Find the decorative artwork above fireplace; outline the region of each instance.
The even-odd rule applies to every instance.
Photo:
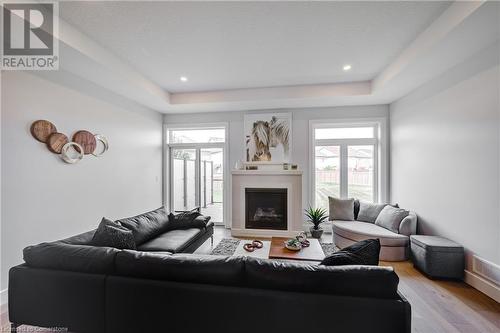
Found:
[[[287,188],[245,188],[245,228],[250,229],[262,229],[287,230]]]
[[[291,142],[291,113],[276,113],[274,114],[246,114],[244,118],[245,144],[245,153],[247,162],[266,162],[283,163],[290,162]]]

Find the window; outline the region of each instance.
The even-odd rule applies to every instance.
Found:
[[[379,188],[380,179],[379,168],[380,133],[381,124],[377,122],[355,123],[317,122],[311,121],[311,131],[312,191],[311,196],[314,206],[328,209],[328,196],[344,198],[354,197],[363,201],[376,202],[380,199]]]
[[[178,128],[167,128],[168,174],[168,180],[167,187],[169,195],[169,206],[172,211],[190,210],[200,206],[202,214],[211,216],[211,221],[218,223],[225,223],[224,215],[225,173],[224,175],[226,145],[225,141],[227,129],[225,125],[190,128],[186,127]]]
[[[174,143],[225,143],[225,128],[200,128],[198,129],[172,129],[168,130],[168,136],[167,136],[169,144]]]
[[[339,139],[362,138],[374,138],[375,133],[374,132],[374,127],[350,127],[348,128],[342,127],[335,128],[315,128],[315,137],[317,140],[326,139]]]

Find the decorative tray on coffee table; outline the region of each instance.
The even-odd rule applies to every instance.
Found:
[[[319,261],[323,260],[325,256],[322,247],[317,239],[308,239],[309,243],[309,247],[302,247],[299,251],[295,250],[290,250],[285,247],[285,242],[290,238],[280,237],[272,237],[271,243],[271,247],[269,255],[269,259],[288,259],[292,260],[315,261]]]

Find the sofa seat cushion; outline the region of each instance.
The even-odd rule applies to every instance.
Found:
[[[156,253],[124,250],[117,255],[115,263],[116,273],[121,275],[153,279],[183,282],[237,286],[242,285],[244,278],[244,272],[245,258],[233,256],[228,257],[205,255]]]
[[[372,223],[367,222],[349,221],[334,221],[332,225],[333,232],[345,238],[355,241],[360,241],[371,238],[379,239],[381,246],[406,247],[409,242],[409,237],[404,235],[394,233],[386,229]]]
[[[191,228],[185,229],[173,230],[166,232],[147,242],[139,246],[137,250],[150,252],[151,251],[165,251],[175,253],[180,252],[204,233],[204,230],[197,228]]]

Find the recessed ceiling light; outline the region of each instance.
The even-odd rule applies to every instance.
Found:
[[[351,65],[347,64],[348,65],[344,65],[343,68],[344,71],[348,71],[353,67]]]
[[[180,79],[180,81],[185,82],[189,81],[188,80],[188,78],[184,76],[181,76]]]

